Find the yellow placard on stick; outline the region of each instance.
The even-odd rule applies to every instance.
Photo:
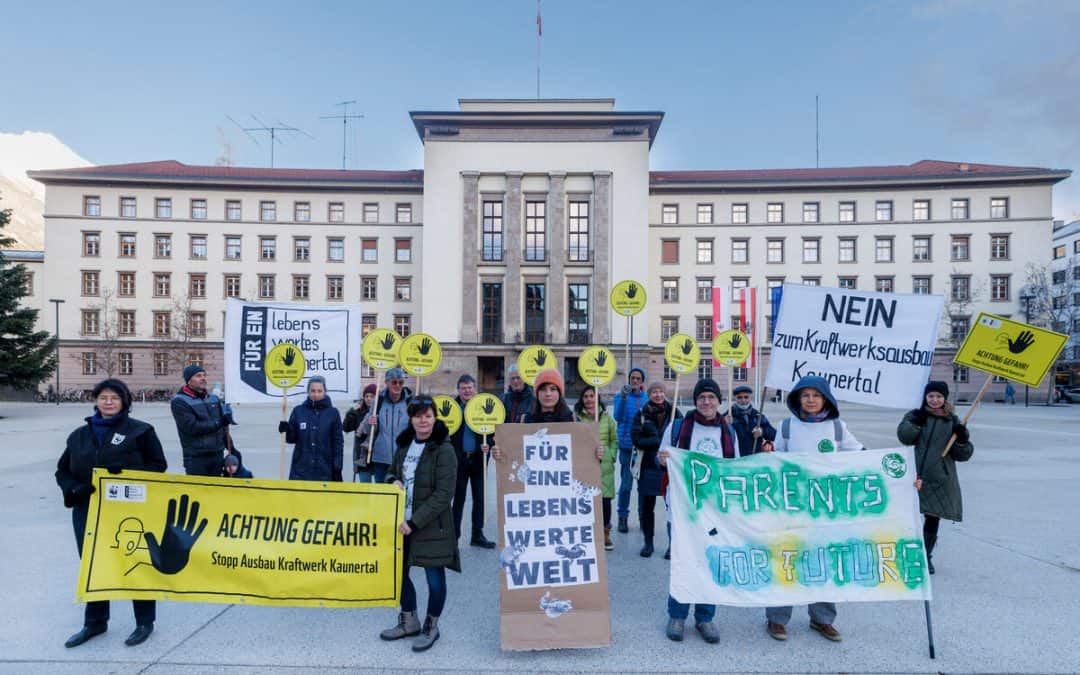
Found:
[[[442,354],[441,346],[435,338],[425,333],[415,333],[404,339],[399,352],[399,361],[408,374],[419,376],[426,376],[431,374],[440,366]]]
[[[450,435],[456,433],[463,421],[463,415],[461,407],[454,398],[446,395],[437,395],[433,397],[435,403],[435,407],[437,419],[442,420],[447,427]]]
[[[670,337],[665,346],[665,360],[670,368],[679,374],[686,374],[694,371],[698,367],[700,359],[700,347],[693,338],[685,334],[678,333]]]
[[[1068,341],[1069,336],[1042,328],[984,313],[979,314],[974,324],[954,358],[955,363],[971,367],[1027,385],[1038,387]]]
[[[602,387],[610,383],[616,375],[616,361],[612,352],[603,346],[591,346],[584,350],[578,360],[578,372],[583,381],[596,387]]]
[[[401,346],[403,340],[395,331],[384,328],[374,328],[363,338],[361,350],[364,362],[375,370],[385,371],[397,365]]]
[[[535,345],[526,348],[521,352],[517,360],[518,371],[524,381],[529,385],[533,385],[536,376],[541,370],[554,368],[558,370],[558,364],[553,352],[547,347],[540,345]]]
[[[492,394],[482,393],[471,398],[465,407],[464,416],[465,422],[473,432],[483,435],[489,435],[495,432],[497,426],[505,421],[505,409],[501,401]]]
[[[302,380],[306,371],[306,359],[300,349],[291,343],[280,343],[271,349],[264,360],[264,373],[274,386],[286,390],[294,386]]]
[[[644,285],[632,280],[624,280],[614,285],[610,293],[609,301],[613,311],[622,316],[633,316],[641,312],[646,304],[646,294]]]
[[[712,344],[712,358],[721,365],[729,367],[739,366],[745,363],[750,354],[751,348],[751,342],[745,334],[735,329],[719,332],[714,338]]]
[[[78,602],[127,598],[133,599],[280,605],[357,607],[398,605],[400,593],[402,537],[396,526],[404,520],[405,492],[395,487],[375,484],[215,478],[132,471],[114,475],[96,468],[92,480],[96,490],[91,498],[76,596]]]

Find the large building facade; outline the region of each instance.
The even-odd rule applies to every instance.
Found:
[[[635,359],[655,380],[666,377],[661,345],[672,332],[687,332],[709,345],[712,285],[769,287],[787,282],[947,296],[935,376],[954,382],[962,397],[982,383],[949,361],[975,312],[1016,315],[1027,263],[1049,264],[1052,185],[1070,175],[1063,170],[927,161],[905,166],[746,171],[649,171],[649,156],[664,114],[653,111],[617,111],[611,99],[594,100],[462,100],[458,110],[410,113],[424,148],[423,171],[334,171],[190,166],[170,161],[30,173],[46,185],[46,260],[39,297],[63,299],[60,327],[64,381],[84,388],[107,372],[127,378],[137,390],[174,387],[184,362],[199,360],[219,374],[225,299],[362,304],[365,325],[431,333],[444,345],[444,363],[431,385],[448,390],[460,372],[475,373],[488,390],[501,386],[503,372],[525,344],[543,343],[553,348],[570,382],[576,379],[576,357],[586,344],[624,345],[633,331]],[[623,278],[644,283],[650,301],[631,326],[608,308],[609,289]]]

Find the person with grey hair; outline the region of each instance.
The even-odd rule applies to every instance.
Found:
[[[307,384],[307,399],[293,409],[288,422],[279,422],[279,433],[286,433],[286,441],[294,444],[289,480],[332,481],[342,482],[344,442],[341,416],[326,392],[326,380],[321,376],[311,376]]]
[[[507,391],[500,397],[506,413],[505,421],[509,423],[521,422],[524,415],[531,413],[536,401],[533,388],[524,381],[519,372],[516,364],[511,364],[507,370]]]
[[[376,400],[375,408],[367,418],[370,433],[374,435],[369,471],[373,474],[376,483],[383,483],[394,455],[398,436],[409,427],[409,417],[407,413],[408,402],[412,397],[412,391],[405,386],[406,372],[400,367],[392,367],[384,375],[385,388]]]

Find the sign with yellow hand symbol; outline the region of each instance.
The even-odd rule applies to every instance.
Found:
[[[612,381],[616,374],[616,360],[611,351],[601,346],[591,346],[584,350],[578,360],[578,373],[585,382],[596,387],[603,387]]]
[[[679,374],[686,374],[692,372],[698,367],[700,359],[700,347],[693,338],[685,334],[677,333],[668,340],[665,347],[665,360],[670,368]]]
[[[968,366],[1021,383],[1036,387],[1040,385],[1047,372],[1056,360],[1069,338],[1067,335],[985,313],[980,313],[956,355],[954,362],[958,364]]]
[[[399,353],[399,359],[403,368],[411,375],[426,376],[434,372],[441,362],[441,346],[435,338],[425,333],[414,333],[402,341]]]
[[[728,367],[739,366],[745,363],[750,354],[751,342],[747,336],[738,330],[732,329],[718,333],[714,338],[712,344],[712,357],[717,363]]]
[[[462,424],[463,419],[463,415],[461,407],[454,398],[444,395],[437,395],[433,397],[437,419],[441,420],[447,427],[450,435],[455,434]]]
[[[282,389],[288,389],[296,385],[304,377],[306,370],[306,359],[300,349],[290,343],[278,343],[269,353],[264,361],[264,372],[268,379],[276,386]]]
[[[609,299],[613,311],[622,316],[633,316],[639,313],[644,309],[646,302],[646,293],[643,285],[633,280],[626,280],[618,283],[612,288]]]

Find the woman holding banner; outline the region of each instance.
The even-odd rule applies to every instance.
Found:
[[[152,425],[130,417],[132,398],[127,386],[118,379],[106,379],[95,386],[91,394],[95,402],[93,415],[86,418],[86,424],[72,432],[57,466],[56,481],[62,491],[65,506],[72,509],[72,518],[78,550],[81,558],[91,495],[96,491],[91,476],[94,468],[107,468],[110,473],[119,473],[124,469],[163,472],[168,468],[161,444]],[[106,631],[110,614],[108,601],[94,601],[86,604],[83,628],[68,639],[64,646],[75,647]],[[133,600],[136,628],[125,641],[126,646],[134,646],[146,640],[152,632],[156,614],[156,605],[154,600]],[[128,543],[137,549],[141,544],[141,540]]]
[[[536,374],[534,381],[536,399],[531,410],[522,415],[519,421],[523,423],[543,423],[574,422],[574,415],[564,398],[564,379],[557,369],[545,369]],[[501,460],[503,456],[502,449],[496,444],[492,444],[490,448],[491,457],[497,460]]]
[[[410,424],[397,438],[397,448],[386,480],[404,490],[406,496],[405,519],[398,527],[404,538],[401,607],[398,624],[379,633],[382,640],[396,640],[410,636],[418,636],[412,646],[413,651],[422,652],[430,648],[439,637],[438,622],[445,604],[447,590],[445,569],[461,572],[460,559],[451,506],[457,479],[457,459],[445,424],[436,418],[435,401],[429,395],[411,398],[407,408]],[[428,606],[426,621],[421,625],[416,615],[417,603],[415,588],[409,576],[411,566],[424,567],[428,586]]]
[[[658,460],[658,452],[666,445],[675,443],[675,439],[670,431],[665,434],[674,419],[676,425],[681,424],[682,412],[673,409],[673,404],[667,401],[664,385],[656,381],[648,386],[648,401],[634,418],[630,434],[634,446],[640,453],[638,460],[639,471],[638,480],[638,516],[644,539],[644,545],[640,552],[641,557],[650,557],[654,551],[653,546],[655,527],[655,507],[657,497],[663,495],[664,470]],[[670,560],[670,545],[664,558]],[[668,530],[670,543],[670,526]]]
[[[587,385],[573,409],[579,422],[597,424],[597,409],[599,409],[599,438],[602,445],[596,450],[597,459],[601,465],[601,489],[604,530],[604,547],[607,552],[615,549],[611,537],[612,500],[615,496],[615,463],[619,453],[617,426],[614,420],[600,399],[596,387],[592,385]]]
[[[826,380],[817,376],[807,376],[800,379],[788,395],[786,404],[793,415],[782,422],[780,433],[772,444],[765,444],[764,451],[807,453],[862,450],[863,448],[841,419],[837,403]],[[835,602],[818,602],[809,604],[810,627],[830,641],[839,642],[843,638],[832,624],[837,614]],[[791,617],[792,607],[767,607],[767,633],[775,639],[782,641],[787,639],[786,626]]]
[[[286,442],[295,444],[289,476],[289,480],[330,481],[342,482],[344,440],[341,416],[326,393],[326,380],[320,376],[312,376],[307,383],[308,399],[293,409],[288,422],[280,421],[278,432],[286,434]]]
[[[905,445],[914,445],[917,470],[916,486],[919,491],[920,510],[924,517],[924,542],[930,575],[935,572],[931,556],[937,540],[940,519],[944,518],[958,522],[962,520],[962,499],[956,463],[969,460],[974,451],[967,428],[954,413],[952,404],[948,402],[949,391],[946,382],[931,381],[925,386],[923,406],[905,414],[897,429],[898,440]],[[942,454],[954,433],[957,438],[946,456]]]

